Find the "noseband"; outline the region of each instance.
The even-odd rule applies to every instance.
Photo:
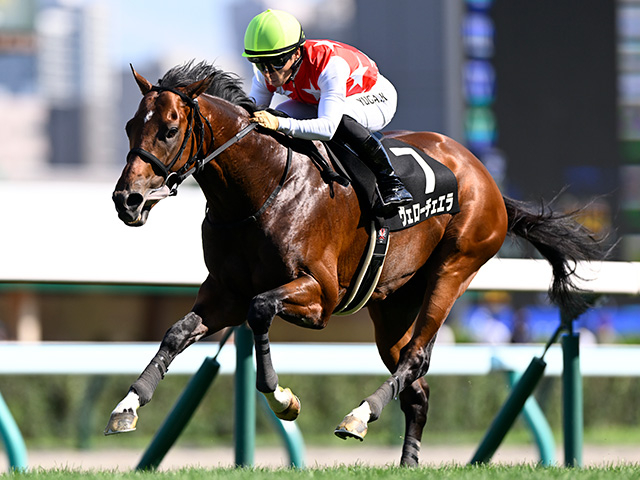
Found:
[[[137,155],[144,161],[156,167],[165,180],[165,184],[170,190],[169,196],[176,196],[178,186],[189,176],[194,173],[198,173],[204,166],[222,152],[235,143],[256,127],[257,123],[251,123],[228,141],[204,159],[200,158],[204,141],[204,121],[207,125],[212,138],[214,140],[213,130],[209,121],[201,112],[197,98],[193,99],[178,90],[167,87],[155,86],[150,90],[159,92],[168,91],[177,95],[190,107],[189,118],[189,126],[185,134],[181,147],[170,163],[166,165],[153,154],[139,147],[132,148],[127,155],[133,154]],[[192,134],[194,134],[197,144],[193,143],[187,162],[175,172],[171,170],[181,157]]]

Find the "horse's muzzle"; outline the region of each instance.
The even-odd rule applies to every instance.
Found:
[[[119,218],[126,224],[130,226],[140,226],[144,224],[149,211],[147,208],[145,216],[143,214],[143,209],[145,202],[144,196],[140,193],[136,192],[120,191],[115,191],[112,196]]]
[[[150,210],[157,202],[170,195],[170,189],[165,186],[158,189],[150,191],[146,194],[134,191],[122,190],[116,190],[112,196],[119,218],[126,224],[130,226],[141,226],[145,224]]]

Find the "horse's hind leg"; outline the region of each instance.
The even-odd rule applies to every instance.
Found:
[[[421,377],[406,388],[399,395],[402,410],[405,416],[405,435],[403,445],[401,460],[401,465],[412,466],[417,466],[419,462],[419,456],[423,431],[427,421],[428,405],[430,389],[424,377]]]
[[[145,405],[150,401],[157,386],[166,373],[170,364],[177,355],[190,345],[200,339],[208,332],[208,328],[203,324],[201,317],[193,312],[191,312],[173,325],[166,333],[156,354],[137,380],[132,384],[125,398],[113,410],[105,431],[105,435],[128,432],[135,430],[138,417],[137,412],[138,408]]]
[[[424,296],[424,303],[416,322],[411,339],[401,351],[397,367],[391,376],[371,395],[365,399],[359,408],[357,422],[351,421],[344,427],[354,431],[367,430],[367,422],[375,421],[380,415],[384,407],[395,397],[427,373],[430,363],[431,352],[437,331],[441,327],[456,299],[464,292],[479,268],[498,248],[493,251],[483,252],[482,255],[457,252],[450,255],[442,254],[431,262],[432,270],[429,275],[430,281]],[[369,413],[369,418],[364,414]],[[343,422],[347,422],[348,416]]]

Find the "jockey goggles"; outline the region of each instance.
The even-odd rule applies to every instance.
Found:
[[[280,70],[284,68],[286,64],[297,50],[298,49],[293,49],[292,51],[280,56],[271,58],[265,57],[249,57],[248,60],[252,63],[262,72],[266,72],[273,73]]]

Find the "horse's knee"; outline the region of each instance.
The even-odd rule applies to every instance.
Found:
[[[414,339],[405,346],[401,352],[397,368],[396,373],[401,379],[401,384],[400,389],[401,391],[426,375],[429,369],[431,356],[436,337],[434,335],[428,342],[424,343],[422,339]]]
[[[169,366],[177,354],[206,334],[208,330],[206,326],[202,323],[202,319],[196,314],[191,312],[177,322],[166,332],[162,342],[158,351],[152,360],[139,377],[131,386],[131,390],[139,396],[140,400],[141,407],[150,401],[156,388],[168,370]]]
[[[162,342],[162,347],[167,350],[173,356],[181,352],[188,346],[201,338],[208,332],[208,328],[203,323],[201,317],[193,312],[191,312],[178,321],[167,330]]]
[[[273,295],[269,293],[262,293],[254,297],[250,303],[247,321],[254,334],[260,334],[267,333],[269,329],[273,319],[281,309],[281,301]]]

